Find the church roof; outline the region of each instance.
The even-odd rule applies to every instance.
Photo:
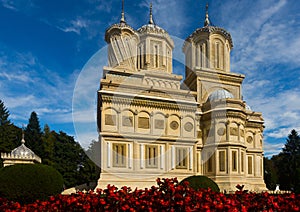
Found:
[[[214,33],[223,35],[229,42],[229,43],[232,49],[233,45],[233,44],[231,36],[229,32],[228,32],[224,29],[220,27],[214,26],[204,26],[204,27],[196,29],[186,40],[187,41],[191,40],[196,36],[199,34],[202,34],[204,32],[211,34],[215,34]]]
[[[185,47],[186,43],[186,42],[190,42],[194,40],[193,39],[198,37],[199,34],[207,33],[210,34],[218,34],[222,35],[228,40],[231,47],[232,49],[233,45],[233,44],[231,36],[229,32],[228,32],[224,29],[220,27],[214,26],[212,24],[209,17],[208,10],[208,3],[206,6],[206,13],[204,22],[204,26],[200,28],[197,28],[186,40],[184,44]]]
[[[105,41],[109,43],[110,41],[110,35],[112,31],[116,30],[120,32],[122,29],[122,31],[126,31],[126,30],[133,34],[135,33],[135,30],[129,25],[126,22],[124,8],[124,0],[122,2],[122,9],[120,22],[112,25],[106,29],[105,36]]]
[[[220,99],[234,98],[233,94],[228,91],[224,89],[219,89],[210,94],[208,98],[210,100],[208,101],[222,100]]]
[[[23,137],[21,141],[23,143],[20,146],[16,148],[11,151],[11,155],[22,157],[35,157],[35,153],[32,150],[25,146],[24,134],[23,133]]]
[[[152,4],[151,2],[150,7],[149,22],[138,29],[137,32],[141,34],[148,34],[157,35],[163,37],[164,37],[169,41],[172,46],[174,46],[174,42],[173,41],[166,30],[165,30],[156,24],[153,19],[152,8]]]

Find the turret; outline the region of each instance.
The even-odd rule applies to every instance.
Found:
[[[132,70],[136,70],[136,58],[137,52],[136,47],[139,40],[138,36],[134,29],[126,23],[124,8],[124,0],[122,2],[122,9],[120,23],[114,24],[107,29],[105,33],[105,41],[109,44],[108,49],[108,62],[110,67],[124,69]]]
[[[204,26],[195,30],[186,40],[183,47],[183,51],[185,55],[186,61],[186,74],[188,75],[190,70],[201,69],[213,69],[217,71],[224,72],[230,72],[230,52],[233,46],[231,36],[225,29],[218,27],[212,25],[209,18],[208,9],[208,5],[206,5],[206,13],[205,17]]]
[[[174,43],[167,32],[156,24],[153,19],[152,9],[152,5],[151,3],[150,8],[149,22],[145,25],[138,29],[137,32],[139,33],[140,41],[137,48],[138,49],[137,68],[140,70],[150,70],[161,71],[169,73],[173,72],[172,71],[172,51],[174,47]]]

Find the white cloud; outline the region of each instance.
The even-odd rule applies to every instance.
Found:
[[[35,7],[35,5],[32,0],[20,0],[22,1],[18,0],[0,0],[0,4],[2,4],[2,6],[8,9],[16,11],[27,10]]]
[[[264,152],[265,157],[270,157],[270,156],[278,154],[282,149],[284,146],[284,144],[283,143],[279,143],[273,144],[266,142],[264,142]]]
[[[12,121],[17,124],[23,124],[28,119],[31,112],[35,111],[38,113],[40,120],[47,121],[50,126],[53,123],[72,123],[71,105],[73,92],[73,88],[75,83],[75,75],[71,75],[67,77],[62,77],[56,72],[51,70],[39,63],[38,59],[29,53],[25,53],[11,52],[10,50],[6,49],[8,56],[4,56],[3,52],[0,52],[0,82],[1,86],[0,95],[0,99],[3,100],[10,112]]]
[[[89,24],[89,21],[86,19],[81,18],[83,17],[78,17],[74,20],[72,20],[67,24],[66,25],[68,26],[61,27],[57,27],[60,29],[65,32],[73,32],[79,35],[80,35],[81,31],[82,30],[87,28]]]

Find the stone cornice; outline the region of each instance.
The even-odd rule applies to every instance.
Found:
[[[145,134],[130,133],[126,132],[122,133],[116,132],[108,132],[102,131],[104,132],[100,132],[100,136],[104,138],[113,138],[121,140],[133,140],[138,139],[140,142],[141,140],[148,141],[154,141],[152,140],[159,141],[167,141],[177,143],[175,142],[190,143],[195,144],[197,143],[199,139],[191,138],[179,137],[171,136],[167,136],[149,135],[148,133],[146,137]]]
[[[172,99],[158,99],[160,98],[154,99],[150,97],[144,97],[137,95],[133,97],[132,96],[128,96],[128,94],[120,95],[117,94],[113,92],[112,93],[108,93],[104,91],[98,91],[102,93],[101,98],[102,102],[105,102],[124,105],[132,105],[150,108],[170,109],[175,110],[194,111],[195,113],[197,109],[197,105],[193,102],[182,102],[176,101]]]
[[[230,72],[217,71],[213,69],[206,69],[202,68],[200,69],[196,69],[194,70],[196,74],[199,79],[204,81],[207,79],[219,80],[221,84],[222,81],[227,81],[236,83],[241,84],[243,81],[245,77],[244,75]]]

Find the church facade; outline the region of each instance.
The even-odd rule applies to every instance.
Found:
[[[235,189],[236,184],[244,184],[246,189],[259,191],[266,189],[263,178],[263,119],[261,113],[252,111],[242,98],[241,86],[244,79],[243,75],[231,72],[230,67],[230,52],[233,46],[231,35],[225,29],[211,25],[207,10],[203,27],[197,29],[186,39],[182,48],[185,58],[185,77],[173,73],[172,54],[174,43],[168,33],[153,21],[151,5],[149,23],[136,30],[126,23],[123,8],[120,22],[111,26],[106,30],[105,39],[108,44],[108,66],[103,68],[103,75],[98,92],[98,120],[99,138],[101,149],[101,172],[97,187],[105,188],[107,184],[144,188],[154,186],[157,178],[171,178],[176,177],[180,180],[191,175],[206,175],[219,185],[220,189],[230,191]]]

